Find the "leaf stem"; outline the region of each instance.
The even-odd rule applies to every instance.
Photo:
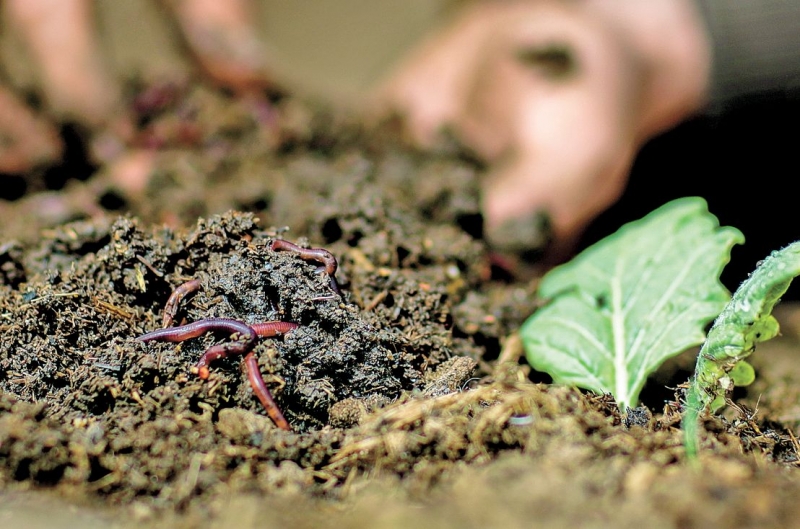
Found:
[[[611,280],[611,291],[613,311],[612,320],[613,337],[615,353],[615,385],[616,389],[615,394],[618,400],[619,407],[624,410],[626,406],[631,404],[628,385],[629,383],[626,356],[626,347],[624,314],[622,308],[622,294],[618,274]]]

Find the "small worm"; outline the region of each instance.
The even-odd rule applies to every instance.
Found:
[[[291,431],[291,427],[275,402],[261,375],[257,361],[253,352],[249,352],[246,356],[244,362],[249,382],[254,393],[265,409],[268,416],[270,417],[277,427],[283,430]]]
[[[313,261],[323,264],[317,271],[324,271],[330,278],[330,283],[331,289],[338,295],[342,295],[335,277],[335,274],[338,268],[338,264],[336,258],[329,251],[319,248],[304,248],[283,239],[273,239],[270,244],[270,249],[274,251],[290,251],[296,253],[302,260]]]
[[[182,284],[173,291],[166,302],[162,322],[162,327],[170,327],[172,324],[179,308],[180,304],[185,297],[195,292],[201,288],[201,282],[197,279],[193,279]]]
[[[209,375],[208,364],[215,360],[229,356],[245,354],[252,350],[257,340],[258,335],[255,330],[246,324],[236,320],[224,318],[209,318],[178,327],[171,327],[156,330],[135,338],[143,342],[155,341],[180,342],[200,336],[208,331],[224,331],[241,336],[244,340],[216,345],[212,346],[206,350],[196,364],[198,375],[201,379],[207,379]]]
[[[299,327],[296,323],[280,321],[270,321],[261,323],[251,324],[250,326],[256,333],[259,337],[270,338],[268,337],[280,336],[289,332]]]

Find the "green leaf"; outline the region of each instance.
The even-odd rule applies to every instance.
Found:
[[[709,213],[704,199],[693,197],[670,202],[638,221],[627,224],[614,234],[587,249],[570,262],[553,270],[543,278],[538,294],[551,301],[527,320],[520,330],[528,361],[535,369],[549,373],[556,382],[578,386],[598,392],[612,392],[620,407],[635,406],[646,378],[666,359],[702,342],[706,324],[720,312],[730,297],[718,279],[734,244],[743,242],[743,235],[734,228],[720,227],[716,218]]]
[[[699,353],[695,371],[687,391],[685,411],[683,419],[684,438],[687,454],[690,458],[696,456],[699,445],[697,428],[700,415],[708,408],[716,411],[721,408],[726,396],[732,391],[735,385],[742,385],[749,377],[742,375],[744,360],[755,350],[756,344],[773,338],[779,331],[778,321],[770,314],[796,276],[800,275],[800,240],[768,256],[740,286],[713,325],[704,344]]]
[[[752,365],[743,360],[734,365],[733,369],[728,373],[732,381],[735,386],[745,387],[752,384],[755,380],[755,371]]]

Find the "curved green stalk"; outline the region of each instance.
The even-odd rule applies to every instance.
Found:
[[[686,395],[685,408],[682,424],[687,457],[694,459],[699,449],[698,422],[702,413],[709,409],[713,412],[724,406],[724,400],[738,381],[731,371],[754,351],[756,343],[768,340],[778,334],[779,326],[771,312],[796,276],[800,274],[800,240],[768,256],[736,291],[731,300],[715,321],[698,356],[695,372]]]

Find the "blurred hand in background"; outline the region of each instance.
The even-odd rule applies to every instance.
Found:
[[[618,198],[624,187],[631,164],[639,147],[652,136],[681,121],[704,105],[708,84],[711,52],[703,22],[692,0],[604,1],[512,0],[472,4],[420,46],[388,80],[378,94],[379,105],[399,112],[412,139],[423,146],[435,144],[441,131],[448,130],[489,164],[490,172],[483,185],[482,202],[488,238],[498,238],[511,223],[545,210],[549,216],[558,248],[567,251],[589,221]]]
[[[587,224],[622,194],[634,157],[645,142],[704,108],[710,96],[717,104],[721,99],[794,86],[800,75],[800,1],[768,0],[737,2],[731,0],[508,0],[464,3],[454,17],[414,49],[378,90],[375,99],[380,113],[399,113],[409,137],[421,146],[435,146],[446,131],[488,163],[481,196],[487,239],[505,242],[544,212],[551,221],[555,243],[550,254],[556,259],[567,254]],[[129,191],[143,187],[153,153],[128,149],[133,126],[122,105],[120,86],[104,67],[93,23],[91,0],[6,0],[1,7],[7,25],[20,35],[41,78],[43,107],[36,113],[9,89],[0,89],[0,173],[21,173],[59,159],[63,148],[55,124],[72,120],[92,132],[96,161],[115,164],[116,181]],[[240,95],[262,94],[275,85],[272,59],[268,59],[255,29],[257,19],[251,13],[255,0],[159,0],[183,41],[185,54],[207,78]],[[414,6],[389,1],[370,3],[271,5],[269,34],[293,35],[285,49],[305,47],[307,55],[326,56],[312,67],[327,78],[342,68],[331,59],[350,53],[363,62],[376,47],[356,42],[363,32],[382,42],[410,30],[397,21]],[[312,20],[305,35],[289,21]],[[434,16],[436,9],[423,2],[415,7]],[[353,45],[336,48],[335,35]],[[364,28],[371,18],[382,22]]]
[[[42,112],[34,111],[8,87],[0,88],[0,173],[24,173],[39,165],[48,165],[58,160],[64,150],[57,129],[57,123],[74,122],[92,132],[94,137],[124,143],[132,132],[132,125],[122,106],[120,86],[104,67],[100,44],[95,31],[92,0],[5,0],[2,5],[5,24],[17,33],[40,78],[44,107]],[[271,82],[264,51],[253,27],[250,0],[161,0],[164,10],[173,20],[195,65],[211,80],[239,94],[252,93],[265,89]],[[146,170],[125,171],[134,180],[146,178]],[[99,150],[105,154],[124,151],[104,148]],[[143,182],[126,182],[133,188]]]

